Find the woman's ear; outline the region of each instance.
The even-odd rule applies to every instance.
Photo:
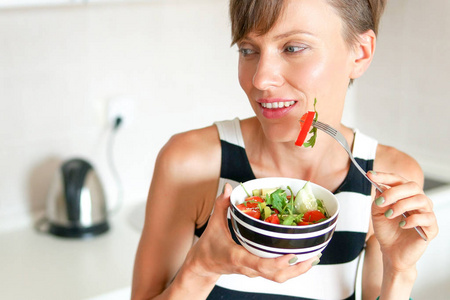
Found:
[[[359,38],[355,46],[354,51],[354,55],[353,68],[350,75],[350,79],[355,79],[361,76],[367,69],[370,65],[374,55],[376,44],[376,36],[373,30],[369,30],[364,33],[359,35]]]

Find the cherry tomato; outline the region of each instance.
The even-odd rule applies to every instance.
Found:
[[[312,223],[306,222],[301,221],[301,223],[300,221],[297,225],[301,226],[305,225],[309,225]]]
[[[266,222],[274,224],[280,224],[280,221],[277,214],[272,214],[272,215],[266,218],[265,221]]]
[[[324,219],[326,218],[323,213],[318,210],[313,210],[315,211],[309,211],[304,214],[302,221],[305,222],[316,222],[322,219]]]
[[[257,207],[250,207],[246,206],[244,203],[236,206],[236,207],[244,213],[248,215],[257,219],[259,219],[261,214],[260,211],[261,210]]]
[[[244,204],[246,204],[246,207],[249,208],[254,208],[258,206],[258,204],[257,202],[261,203],[265,201],[260,197],[256,196],[252,196],[254,197],[250,197],[246,198]]]
[[[242,211],[246,214],[257,219],[259,219],[261,214],[259,209],[245,209],[247,210]]]

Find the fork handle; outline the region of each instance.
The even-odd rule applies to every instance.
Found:
[[[349,156],[351,160],[353,163],[364,177],[381,193],[385,192],[384,191],[377,183],[372,180],[366,175],[366,171],[363,170],[354,158],[352,154],[350,153],[349,152]]]

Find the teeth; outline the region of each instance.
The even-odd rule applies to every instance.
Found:
[[[285,102],[277,102],[265,103],[261,103],[261,106],[264,108],[273,109],[287,107],[291,106],[295,104],[295,101],[287,101]]]

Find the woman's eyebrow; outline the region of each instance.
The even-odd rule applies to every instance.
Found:
[[[314,36],[315,35],[310,32],[302,30],[291,30],[293,31],[289,31],[285,33],[284,33],[274,36],[274,39],[277,40],[285,38],[290,36],[299,34],[306,35],[314,37]]]
[[[279,34],[273,37],[273,40],[278,40],[289,37],[293,35],[301,34],[302,35],[307,35],[313,37],[315,37],[316,36],[312,33],[307,31],[301,30],[292,30],[287,32]],[[252,37],[246,36],[240,41],[238,42],[241,43],[250,42],[250,43],[254,42],[254,39]]]

